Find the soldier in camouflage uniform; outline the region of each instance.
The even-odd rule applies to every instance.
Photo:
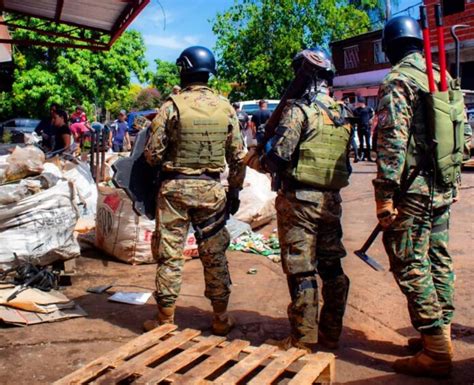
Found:
[[[227,100],[215,94],[207,85],[209,73],[215,73],[215,60],[211,51],[203,47],[191,47],[183,51],[177,62],[181,70],[182,91],[178,95],[173,95],[165,102],[152,123],[150,136],[144,152],[148,164],[161,168],[161,184],[157,203],[156,226],[152,241],[152,252],[158,264],[155,295],[158,305],[158,320],[147,321],[144,326],[147,331],[160,324],[173,322],[175,306],[181,286],[184,261],[183,250],[190,222],[194,225],[199,255],[204,268],[205,286],[205,296],[211,300],[214,312],[212,327],[214,333],[222,335],[229,333],[233,323],[227,311],[231,282],[225,253],[230,241],[225,225],[227,215],[238,211],[239,201],[238,196],[245,176],[244,151],[237,118],[234,110]],[[227,193],[220,182],[220,173],[224,171],[226,160],[229,167],[229,189]]]
[[[391,270],[403,294],[407,297],[409,314],[413,325],[421,334],[422,339],[409,340],[410,347],[420,350],[417,355],[408,359],[396,360],[393,368],[398,372],[416,375],[446,375],[451,371],[452,350],[450,334],[450,326],[453,316],[454,271],[451,257],[448,251],[448,234],[450,211],[456,189],[441,186],[437,181],[432,160],[427,161],[430,150],[425,106],[421,95],[428,90],[425,61],[422,54],[423,40],[418,22],[406,15],[390,19],[384,28],[383,41],[385,52],[394,67],[380,86],[378,111],[377,176],[374,181],[377,216],[384,229],[383,242],[390,261]],[[405,198],[394,208],[394,203],[403,183],[422,161],[421,171],[409,189]],[[419,73],[425,84],[420,84],[412,74]],[[439,81],[440,73],[435,70],[435,80]]]
[[[302,99],[293,101],[284,109],[274,136],[267,142],[264,156],[248,153],[248,166],[272,173],[276,172],[283,181],[276,200],[277,219],[283,269],[287,277],[291,300],[287,310],[292,332],[289,337],[279,342],[279,346],[286,349],[294,346],[311,351],[318,342],[329,348],[337,348],[342,326],[349,286],[349,280],[342,270],[341,259],[347,254],[342,242],[341,214],[342,216],[340,189],[348,184],[350,169],[348,157],[348,149],[351,136],[351,127],[339,120],[341,107],[327,94],[326,81],[334,76],[332,61],[326,52],[318,48],[312,51],[321,59],[321,68],[308,82],[308,89]],[[318,322],[318,300],[317,273],[321,278],[324,303]],[[298,53],[293,62],[295,72],[302,65],[302,56]]]

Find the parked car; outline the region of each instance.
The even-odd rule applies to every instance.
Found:
[[[247,101],[243,101],[239,102],[241,110],[247,113],[250,117],[259,109],[259,105],[258,104],[259,100],[251,100]],[[279,100],[267,100],[268,104],[268,110],[272,112],[275,110],[279,102]]]
[[[40,120],[36,119],[22,118],[15,118],[6,121],[0,124],[0,140],[3,142],[22,143],[24,142],[25,134],[32,134],[38,125]]]

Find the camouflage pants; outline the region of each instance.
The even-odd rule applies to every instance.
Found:
[[[318,339],[318,293],[316,275],[316,270],[322,278],[322,294],[324,302],[319,321],[319,330],[331,339],[338,340],[341,332],[349,285],[349,278],[343,273],[340,263],[340,259],[345,256],[346,252],[341,240],[342,232],[340,221],[342,212],[339,192],[310,192],[310,197],[297,198],[298,193],[290,192],[280,193],[276,200],[277,217],[283,269],[287,276],[291,298],[291,302],[288,307],[288,315],[291,326],[291,335],[302,342],[311,343],[316,343]]]
[[[156,229],[153,235],[152,244],[152,253],[158,264],[156,278],[156,291],[155,296],[159,305],[166,307],[174,305],[180,292],[184,262],[183,250],[190,223],[197,224],[203,223],[224,209],[226,201],[226,195],[223,187],[219,182],[200,180],[169,180],[162,183],[158,197],[156,221]],[[215,234],[203,240],[197,240],[199,255],[204,268],[205,288],[205,296],[210,299],[212,303],[227,303],[230,293],[230,277],[225,252],[231,239],[225,227]]]
[[[448,234],[450,210],[449,205],[431,209],[430,197],[420,195],[410,194],[398,208],[399,213],[394,223],[390,229],[384,232],[383,242],[390,261],[390,265],[396,281],[403,293],[407,298],[409,312],[413,326],[420,332],[429,333],[438,333],[441,326],[450,324],[453,316],[454,308],[453,302],[454,284],[455,279],[451,257],[448,251]]]

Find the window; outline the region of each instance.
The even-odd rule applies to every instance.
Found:
[[[366,102],[367,106],[368,106],[375,110],[377,107],[377,97],[375,96],[367,96],[366,98]]]
[[[376,40],[378,41],[374,41],[373,45],[374,51],[374,63],[377,64],[387,63],[389,61],[388,60],[385,54],[382,49],[382,41],[380,40]]]
[[[442,5],[443,13],[445,16],[450,15],[457,13],[462,12],[465,10],[465,5],[464,0],[442,0]]]
[[[345,48],[344,49],[344,68],[347,69],[353,69],[358,67],[359,63],[359,49],[358,45],[354,45],[356,46],[352,46]]]

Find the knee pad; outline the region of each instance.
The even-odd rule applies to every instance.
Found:
[[[287,276],[291,299],[293,300],[297,297],[299,292],[309,289],[317,290],[317,284],[316,275],[314,271],[309,273],[291,275]]]
[[[325,280],[330,280],[334,279],[339,276],[344,274],[341,263],[341,259],[334,259],[336,260],[324,261],[318,261],[318,272],[322,279]]]

